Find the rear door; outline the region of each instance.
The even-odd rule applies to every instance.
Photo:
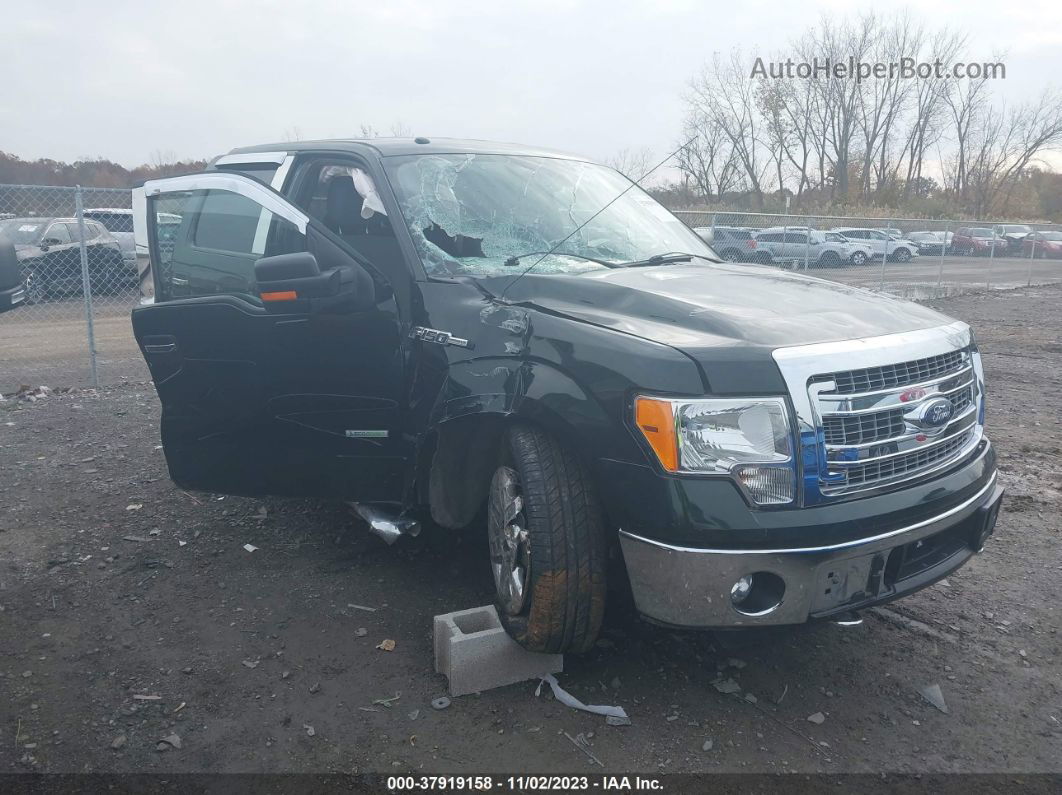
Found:
[[[162,405],[161,436],[172,479],[185,488],[249,495],[331,496],[384,502],[401,500],[408,452],[398,426],[403,377],[399,320],[388,290],[379,288],[359,309],[283,311],[261,299],[255,279],[255,262],[264,256],[312,252],[322,270],[369,267],[342,249],[332,234],[261,182],[243,175],[211,172],[145,183],[142,223],[146,232],[155,302],[133,310],[133,330],[153,376]]]

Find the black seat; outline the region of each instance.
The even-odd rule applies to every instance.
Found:
[[[365,222],[360,216],[363,199],[356,191],[352,177],[348,175],[337,175],[330,180],[328,185],[324,218],[325,225],[337,235],[364,234]]]

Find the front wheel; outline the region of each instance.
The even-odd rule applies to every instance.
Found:
[[[835,251],[825,251],[822,255],[818,263],[823,267],[835,267],[840,265],[840,257]]]
[[[912,258],[911,252],[905,248],[899,248],[894,251],[893,255],[893,259],[898,262],[904,263],[909,262]]]
[[[867,261],[867,256],[864,252],[858,251],[853,253],[850,259],[853,265],[859,266],[864,265]]]
[[[507,431],[501,463],[493,474],[488,501],[488,534],[498,613],[504,627],[523,647],[536,652],[585,652],[593,646],[601,626],[606,596],[605,574],[607,554],[601,509],[593,486],[580,460],[551,436],[533,427],[520,425]]]
[[[39,276],[34,271],[26,271],[23,276],[23,286],[26,304],[39,304],[45,301],[48,296],[48,292]]]

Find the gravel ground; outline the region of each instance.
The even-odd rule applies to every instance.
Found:
[[[1062,393],[1062,288],[1044,287],[942,300],[939,307],[975,326],[989,379],[990,433],[998,447],[1008,494],[996,534],[983,554],[948,579],[847,629],[823,624],[735,636],[661,630],[623,615],[609,615],[604,637],[589,656],[568,659],[560,682],[583,702],[624,705],[634,725],[610,728],[601,718],[571,710],[526,683],[457,699],[443,712],[429,704],[447,685],[432,669],[431,616],[484,603],[491,598],[484,537],[434,531],[387,547],[337,505],[183,493],[169,482],[158,442],[158,406],[150,383],[134,383],[0,404],[0,771],[101,772],[299,771],[348,772],[856,771],[861,772],[1062,772],[1062,679],[1058,605],[1062,590],[1062,422],[1057,404]],[[941,713],[918,693],[938,684],[950,710]],[[567,737],[583,734],[600,767]],[[719,675],[739,685],[736,693],[719,692]],[[396,641],[393,652],[376,648],[385,638]]]

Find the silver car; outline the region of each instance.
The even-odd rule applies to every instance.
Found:
[[[882,256],[898,262],[906,262],[919,255],[919,249],[915,242],[889,233],[889,231],[869,228],[833,228],[833,232],[838,233],[855,242],[868,246],[874,257],[880,260]]]
[[[806,262],[810,265],[825,267],[838,266],[847,263],[862,265],[870,258],[871,249],[860,241],[853,241],[838,233],[790,227],[774,227],[755,232],[758,260],[762,262],[782,262],[798,264]]]

